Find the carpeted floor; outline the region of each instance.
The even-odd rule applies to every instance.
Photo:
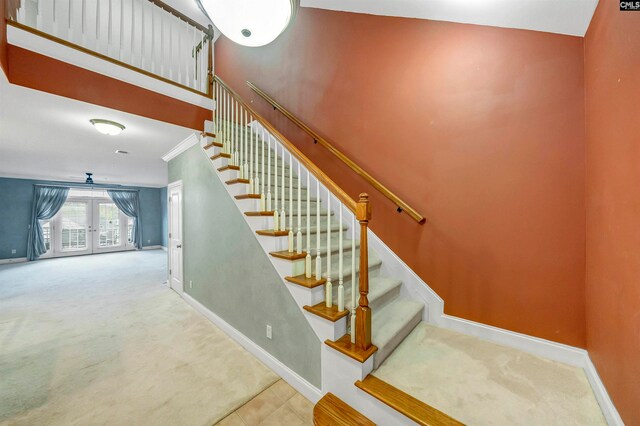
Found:
[[[155,250],[54,259],[0,266],[0,424],[33,425],[109,424],[118,425],[212,425],[278,380],[276,375],[185,303],[163,283],[166,279],[166,252]]]
[[[466,424],[473,425],[524,425],[528,426],[607,425],[583,370],[469,336],[421,323],[412,332],[385,362],[373,374],[394,386]]]

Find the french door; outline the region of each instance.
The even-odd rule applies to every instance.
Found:
[[[117,208],[115,204],[109,199],[69,198],[61,209],[51,221],[43,223],[46,243],[51,250],[41,257],[53,256],[57,257],[127,250],[134,248],[131,234],[133,222]]]

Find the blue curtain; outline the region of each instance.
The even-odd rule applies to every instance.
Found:
[[[142,230],[140,218],[140,212],[139,193],[136,191],[107,190],[108,195],[109,195],[119,209],[122,212],[129,217],[134,219],[132,232],[133,236],[133,243],[137,249],[142,249]]]
[[[35,260],[41,255],[46,252],[42,226],[40,221],[51,219],[58,212],[65,202],[69,191],[69,187],[38,186],[34,186],[34,191],[32,205],[32,211],[30,223],[30,228],[28,236],[27,253],[28,260]]]

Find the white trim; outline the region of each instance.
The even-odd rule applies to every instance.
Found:
[[[185,292],[182,296],[184,300],[196,310],[203,315],[245,349],[266,365],[304,396],[315,404],[322,396],[322,392],[309,382],[266,351],[214,313],[195,299]]]
[[[151,245],[149,246],[143,246],[141,250],[157,250],[164,249],[166,252],[166,248],[165,248],[161,245]]]
[[[187,150],[191,147],[199,142],[198,134],[194,132],[178,144],[168,152],[161,158],[166,162],[168,162],[179,155]]]
[[[0,259],[0,264],[5,264],[18,263],[27,262],[27,258],[25,257],[21,257],[19,258],[14,258]]]
[[[22,29],[7,25],[7,42],[12,45],[20,47],[61,61],[94,72],[170,97],[207,109],[212,110],[212,101],[209,97],[201,95],[113,63],[104,60],[31,33]]]
[[[621,417],[611,399],[596,369],[589,356],[586,354],[585,359],[586,366],[584,367],[587,378],[591,386],[605,418],[609,426],[624,426],[624,423]]]
[[[159,248],[166,252],[168,252],[168,248],[165,246],[160,246]]]

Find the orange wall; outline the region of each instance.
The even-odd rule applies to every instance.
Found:
[[[293,27],[267,48],[241,48],[222,37],[215,48],[217,73],[245,98],[256,99],[254,104],[353,196],[362,191],[370,192],[373,204],[372,229],[445,300],[445,310],[449,314],[572,345],[585,347],[584,279],[585,255],[583,39],[537,32],[319,10],[302,8]],[[320,132],[426,216],[427,223],[420,226],[406,215],[396,213],[393,205],[275,113],[247,89],[244,80],[251,80]]]
[[[585,56],[587,163],[586,183],[587,195],[586,281],[587,343],[589,352],[619,412],[627,425],[640,425],[640,125],[640,12],[620,12],[617,2],[601,1],[585,39]]]
[[[202,131],[204,121],[211,118],[211,111],[204,108],[109,77],[12,45],[8,45],[9,81],[14,84],[130,113]]]

